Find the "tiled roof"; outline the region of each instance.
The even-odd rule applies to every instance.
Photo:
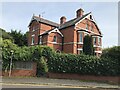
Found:
[[[59,29],[61,29],[71,26],[75,24],[79,21],[84,18],[92,12],[88,13],[82,16],[82,17],[71,19],[73,20],[68,21],[61,25],[60,25]]]
[[[59,24],[39,17],[41,17],[33,16],[32,20],[36,20],[42,23],[44,23],[49,25],[52,25],[52,26],[59,27]],[[29,25],[30,26],[31,23]],[[32,21],[31,21],[32,22]]]

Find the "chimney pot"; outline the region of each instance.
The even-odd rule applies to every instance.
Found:
[[[77,10],[76,13],[77,18],[80,17],[82,17],[84,13],[83,9],[81,8]]]
[[[64,16],[63,15],[60,19],[60,24],[64,24],[66,21],[66,17]]]

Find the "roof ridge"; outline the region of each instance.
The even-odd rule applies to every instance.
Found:
[[[73,25],[79,21],[80,20],[84,18],[90,14],[92,12],[90,12],[85,14],[81,17],[75,18],[68,21],[61,25],[60,26],[59,30],[60,29],[65,28]]]
[[[37,19],[42,19],[48,21],[59,25],[59,24],[53,21],[40,17],[36,16],[33,16],[39,18]]]

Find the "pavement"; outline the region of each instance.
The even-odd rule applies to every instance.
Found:
[[[1,82],[0,83],[4,84],[2,85],[8,84],[12,84],[10,85],[14,84],[18,85],[18,84],[22,85],[26,85],[41,86],[53,86],[58,87],[69,88],[67,87],[72,88],[98,88],[109,89],[113,89],[115,90],[118,89],[116,90],[120,89],[120,87],[118,85],[114,85],[105,83],[97,82],[84,81],[76,80],[62,79],[52,79],[44,77],[38,77],[40,78],[36,77],[9,77],[11,78],[7,77],[3,77]]]

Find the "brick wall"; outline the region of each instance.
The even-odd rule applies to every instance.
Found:
[[[68,53],[74,53],[73,49],[74,51],[73,46],[74,48],[74,26],[73,26],[60,30],[64,37],[64,41],[63,52]]]
[[[64,73],[48,73],[48,77],[50,78],[54,78],[65,79],[74,79],[81,80],[85,80],[90,81],[88,80],[96,81],[100,81],[112,83],[116,83],[116,84],[120,83],[120,76],[101,76],[87,75],[74,74],[70,73],[72,74]]]
[[[28,39],[28,45],[30,46],[32,42],[32,35],[34,35],[34,44],[32,45],[37,45],[39,40],[38,36],[44,32],[52,29],[56,27],[54,27],[46,24],[40,23],[36,22],[38,21],[33,21],[29,28]],[[33,27],[37,27],[35,29],[35,31],[33,31]]]
[[[49,46],[55,49],[56,50],[60,50],[61,52],[62,48],[62,36],[58,33],[50,33],[48,36],[48,41],[47,46]],[[53,43],[53,39],[55,35],[57,38],[57,42],[55,43]]]

